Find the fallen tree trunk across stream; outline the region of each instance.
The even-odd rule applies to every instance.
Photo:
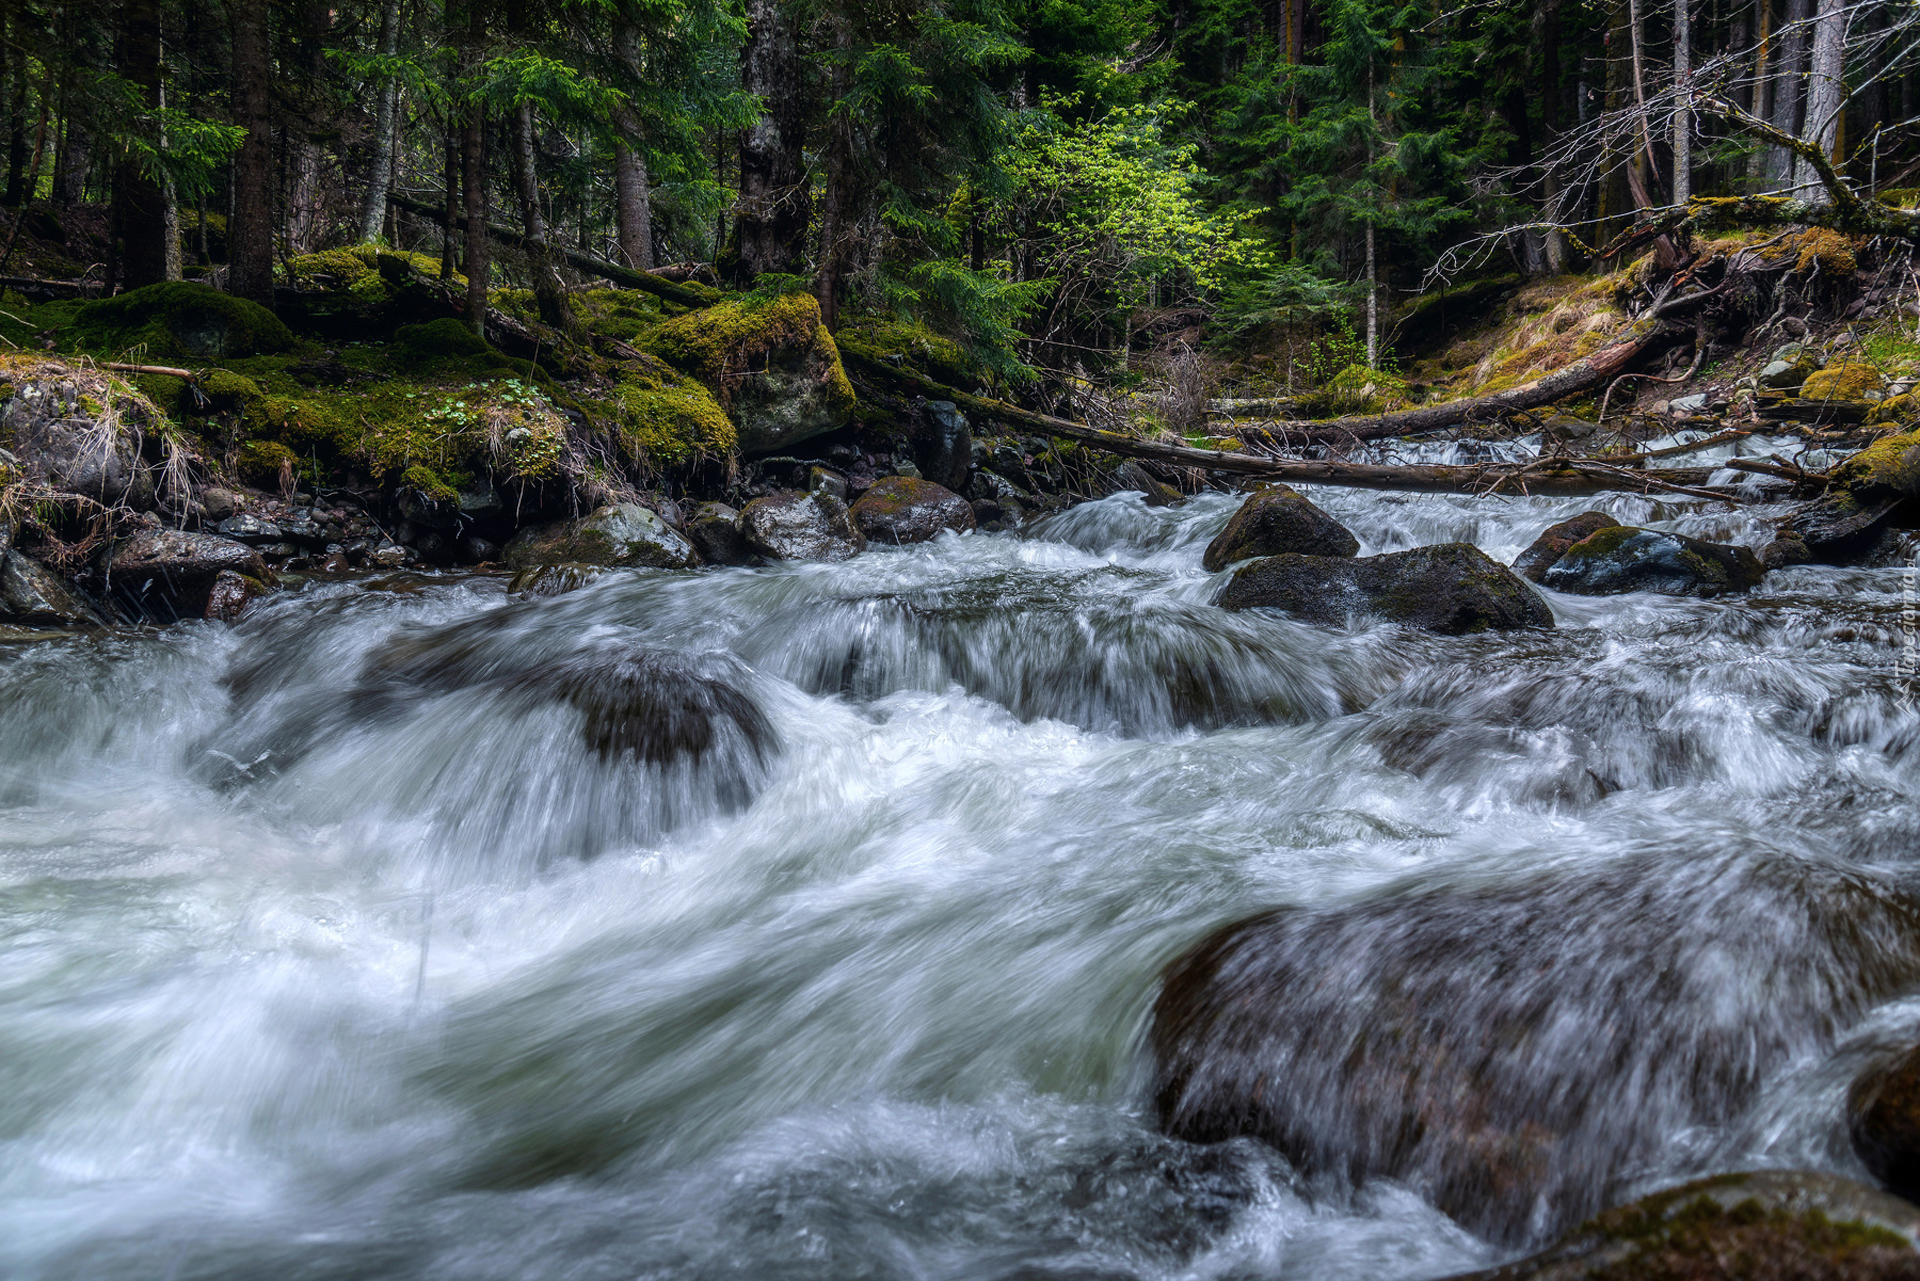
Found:
[[[1412,492],[1576,495],[1615,491],[1647,493],[1667,492],[1738,501],[1742,494],[1703,489],[1716,468],[1631,469],[1589,459],[1549,457],[1524,464],[1373,464],[1279,458],[1196,448],[1124,436],[945,386],[853,341],[840,342],[843,360],[865,379],[933,399],[947,400],[977,417],[1022,429],[1082,443],[1114,454],[1176,466],[1304,484],[1324,484]],[[1772,474],[1772,468],[1731,466]]]

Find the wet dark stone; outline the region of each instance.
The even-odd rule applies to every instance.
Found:
[[[1793,513],[1780,527],[1781,536],[1795,535],[1805,543],[1810,560],[1818,563],[1844,565],[1866,561],[1881,547],[1899,510],[1908,501],[1898,495],[1884,492],[1852,493],[1843,491],[1825,495]]]
[[[977,524],[970,503],[950,489],[929,480],[893,476],[877,480],[849,510],[855,524],[870,543],[897,545],[927,541],[945,530],[964,532],[974,529]]]
[[[1247,498],[1218,536],[1208,545],[1202,563],[1209,572],[1218,572],[1229,565],[1249,558],[1292,553],[1311,556],[1352,557],[1359,551],[1359,543],[1350,532],[1300,494],[1285,485],[1273,485]]]
[[[217,535],[168,529],[146,529],[135,534],[114,548],[108,563],[107,586],[115,600],[125,603],[143,616],[158,621],[206,617],[210,595],[216,579],[226,571],[266,584],[273,580],[260,552],[238,541]]]
[[[1545,572],[1571,547],[1592,534],[1604,529],[1618,527],[1620,523],[1602,512],[1589,511],[1549,527],[1527,548],[1522,552],[1513,564],[1514,571],[1531,582],[1540,583]]]
[[[259,580],[228,570],[223,570],[215,578],[210,590],[204,616],[211,620],[229,622],[237,620],[253,600],[265,593],[266,588]]]
[[[1745,590],[1761,580],[1766,568],[1748,548],[1708,543],[1678,534],[1616,525],[1597,532],[1574,544],[1542,574],[1541,584],[1555,590],[1585,595],[1608,595],[1641,590],[1673,596],[1710,597]]]
[[[1920,1211],[1905,1202],[1839,1176],[1822,1172],[1768,1170],[1712,1176],[1671,1188],[1602,1212],[1541,1253],[1503,1266],[1450,1279],[1466,1281],[1920,1281]]]
[[[1179,490],[1156,479],[1137,462],[1127,462],[1114,469],[1109,478],[1114,492],[1138,492],[1144,495],[1149,506],[1158,507],[1173,505],[1183,501],[1185,497]]]
[[[951,401],[931,401],[924,406],[921,415],[921,431],[914,443],[914,462],[923,478],[950,490],[959,491],[965,487],[974,444],[967,419]]]
[[[1469,544],[1433,545],[1364,559],[1288,554],[1257,559],[1234,572],[1217,603],[1231,611],[1273,606],[1310,622],[1340,626],[1356,613],[1446,635],[1553,625],[1552,612],[1523,580]]]
[[[508,564],[516,569],[571,562],[617,567],[690,568],[699,560],[692,544],[652,511],[633,503],[603,506],[583,518],[523,530],[508,542],[503,553]]]
[[[1870,1172],[1890,1191],[1910,1201],[1920,1201],[1920,1049],[1912,1050],[1891,1064],[1883,1064],[1861,1075],[1850,1091],[1848,1099],[1849,1126],[1853,1148]]]
[[[685,532],[705,564],[719,566],[744,565],[754,560],[754,553],[740,530],[738,512],[727,504],[708,502],[700,505],[686,525]]]
[[[1474,1232],[1515,1244],[1560,1231],[1598,1211],[1662,1155],[1676,1132],[1728,1124],[1754,1100],[1762,1082],[1787,1061],[1831,1047],[1838,1032],[1920,977],[1920,916],[1914,903],[1867,879],[1777,853],[1687,851],[1684,855],[1634,853],[1602,867],[1555,868],[1499,886],[1463,874],[1452,883],[1410,882],[1352,905],[1274,910],[1219,930],[1169,966],[1153,1015],[1154,1098],[1164,1130],[1200,1143],[1251,1135],[1273,1145],[1311,1177],[1399,1179]]]
[[[845,561],[865,550],[865,538],[854,524],[846,503],[827,495],[786,492],[752,500],[741,512],[739,526],[748,546],[771,559],[797,561]]]
[[[12,624],[34,626],[61,625],[102,625],[105,621],[99,612],[75,589],[47,567],[18,551],[0,551],[0,620]]]
[[[588,565],[575,562],[564,562],[559,564],[538,566],[516,573],[509,582],[508,591],[530,597],[544,597],[561,595],[580,589],[614,571],[605,567]]]
[[[1798,533],[1788,532],[1763,547],[1759,555],[1762,565],[1768,570],[1809,563],[1812,559],[1810,547]]]

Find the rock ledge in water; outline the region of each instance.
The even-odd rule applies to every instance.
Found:
[[[1848,1094],[1849,1133],[1856,1153],[1869,1170],[1891,1192],[1910,1201],[1920,1199],[1920,1049],[1915,1049],[1893,1063],[1862,1074]]]
[[[1541,1253],[1501,1267],[1451,1279],[1455,1281],[1727,1281],[1908,1281],[1920,1277],[1920,1208],[1850,1180],[1827,1173],[1771,1170],[1706,1177],[1602,1212]]]
[[[1217,572],[1232,564],[1250,558],[1290,553],[1327,557],[1354,557],[1360,545],[1350,532],[1307,499],[1285,485],[1275,485],[1249,497],[1204,552],[1203,565],[1209,572]]]
[[[1619,527],[1619,522],[1599,511],[1588,511],[1551,526],[1517,557],[1512,566],[1516,572],[1531,582],[1540,583],[1545,572],[1573,546],[1593,534],[1605,529]]]
[[[865,550],[866,540],[854,523],[846,503],[827,494],[805,494],[790,491],[752,500],[740,513],[739,528],[750,548],[772,559],[794,561],[845,561]]]
[[[1573,544],[1541,574],[1540,582],[1551,589],[1584,595],[1609,595],[1642,590],[1670,596],[1710,597],[1747,589],[1760,581],[1767,570],[1748,548],[1708,543],[1678,534],[1617,525],[1603,528]]]
[[[1353,614],[1371,614],[1384,620],[1447,635],[1554,625],[1551,611],[1524,581],[1471,545],[1453,542],[1367,558],[1349,558],[1284,554],[1253,561],[1235,572],[1217,602],[1229,611],[1274,606],[1313,623],[1341,625]]]

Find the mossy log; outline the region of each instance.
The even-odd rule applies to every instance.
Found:
[[[651,293],[660,298],[693,308],[707,307],[720,299],[719,292],[708,288],[688,285],[648,273],[636,271],[550,242],[545,250],[561,257],[576,269],[628,287]],[[439,222],[444,220],[445,208],[393,192],[388,199],[396,206]],[[500,242],[525,248],[526,236],[500,223],[490,221],[486,224],[489,235]],[[457,229],[464,230],[467,224],[465,217],[457,217],[455,221]]]
[[[1738,499],[1740,495],[1703,489],[1715,469],[1701,467],[1638,471],[1578,458],[1540,459],[1528,464],[1450,465],[1385,465],[1277,458],[1196,448],[1124,436],[944,386],[851,340],[840,340],[842,360],[866,379],[930,398],[950,401],[972,415],[1022,429],[1075,441],[1118,455],[1207,471],[1270,478],[1296,484],[1320,484],[1429,493],[1513,493],[1578,495],[1612,491],[1673,492],[1718,499]]]

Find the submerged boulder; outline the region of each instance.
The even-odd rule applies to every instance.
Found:
[[[1855,1151],[1869,1171],[1890,1191],[1910,1201],[1920,1200],[1920,1049],[1912,1050],[1890,1064],[1881,1064],[1861,1075],[1848,1093],[1849,1134]]]
[[[1550,608],[1524,581],[1471,545],[1454,542],[1367,558],[1349,558],[1284,554],[1254,561],[1237,570],[1217,601],[1230,611],[1269,606],[1285,610],[1309,622],[1339,626],[1354,614],[1372,615],[1387,621],[1448,635],[1554,625]]]
[[[561,562],[536,566],[519,571],[509,580],[508,592],[526,597],[544,597],[566,594],[586,586],[611,572],[607,567],[573,562]]]
[[[740,513],[740,530],[746,542],[754,551],[775,560],[802,561],[846,561],[865,550],[867,540],[854,523],[846,503],[829,495],[788,491],[753,500]]]
[[[1541,1253],[1503,1266],[1450,1279],[1454,1281],[1657,1281],[1699,1278],[1706,1281],[1911,1281],[1920,1280],[1920,1208],[1856,1182],[1825,1172],[1766,1170],[1701,1178],[1602,1212]]]
[[[503,554],[507,564],[517,570],[568,563],[608,567],[690,568],[699,560],[692,544],[657,514],[634,503],[602,506],[584,518],[524,530],[507,543]]]
[[[969,502],[951,490],[930,480],[891,476],[879,479],[849,508],[854,523],[870,543],[897,545],[926,541],[947,530],[966,532],[975,528],[975,517]]]
[[[735,422],[739,450],[748,455],[769,453],[844,425],[854,407],[855,397],[832,336],[821,321],[818,303],[810,294],[795,293],[771,301],[728,301],[670,320],[654,329],[644,341],[654,355],[702,380]]]
[[[208,617],[216,583],[227,573],[254,581],[253,595],[263,590],[272,577],[258,550],[232,539],[212,534],[151,527],[138,532],[115,547],[107,560],[103,585],[114,600],[128,606],[140,616],[162,622]],[[233,590],[230,584],[219,605],[224,610]]]
[[[1748,548],[1709,543],[1678,534],[1616,525],[1599,530],[1571,546],[1541,574],[1540,582],[1551,589],[1585,595],[1607,595],[1643,590],[1670,596],[1711,597],[1746,589],[1758,583],[1767,570],[1758,557]]]
[[[1530,581],[1539,584],[1545,571],[1574,545],[1592,534],[1604,529],[1618,527],[1619,522],[1602,512],[1589,511],[1551,526],[1523,551],[1513,564],[1514,571]]]
[[[1358,540],[1334,519],[1291,488],[1276,483],[1247,498],[1205,552],[1202,563],[1209,572],[1217,572],[1243,559],[1289,553],[1328,557],[1352,557],[1360,550]]]
[[[1731,1124],[1786,1062],[1832,1047],[1839,1032],[1920,977],[1920,912],[1907,896],[1809,860],[1781,864],[1777,851],[1635,853],[1600,866],[1571,867],[1550,858],[1533,876],[1493,884],[1470,875],[1402,884],[1349,904],[1277,909],[1220,929],[1168,967],[1153,1013],[1154,1100],[1164,1130],[1199,1143],[1250,1135],[1274,1146],[1311,1177],[1400,1180],[1474,1232],[1517,1244],[1559,1231],[1594,1214],[1668,1150],[1674,1133]],[[1729,987],[1728,973],[1765,977]]]

